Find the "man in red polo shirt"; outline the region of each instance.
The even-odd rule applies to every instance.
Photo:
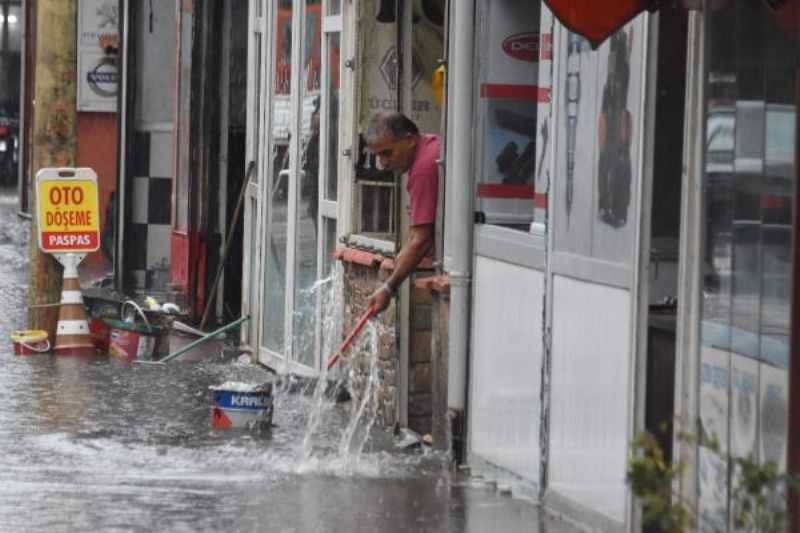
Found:
[[[402,113],[378,113],[370,121],[366,136],[366,142],[371,152],[375,154],[383,167],[399,174],[408,173],[407,190],[409,194],[410,234],[395,260],[394,269],[389,277],[371,297],[369,302],[378,314],[388,306],[398,287],[416,268],[422,260],[433,252],[435,223],[438,192],[438,161],[440,153],[440,141],[438,136],[419,133],[417,125]]]

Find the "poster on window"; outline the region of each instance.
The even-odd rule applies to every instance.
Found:
[[[414,2],[412,32],[412,58],[404,58],[404,63],[411,68],[411,108],[404,111],[418,126],[421,131],[427,133],[438,133],[440,129],[441,106],[434,97],[432,87],[433,77],[443,53],[444,35],[443,31],[444,19],[443,2]],[[364,63],[367,93],[366,102],[366,116],[361,116],[364,127],[370,116],[378,112],[398,110],[398,66],[397,33],[398,25],[393,14],[380,12],[380,16],[368,17],[365,23],[365,34],[369,38],[364,47]]]
[[[698,426],[698,474],[699,506],[702,520],[710,526],[720,531],[725,531],[727,523],[728,485],[729,421],[729,402],[731,366],[730,355],[725,351],[710,347],[703,347],[700,374],[700,410],[701,414]],[[743,434],[748,430],[742,429]]]
[[[539,55],[537,83],[538,89],[537,123],[536,130],[536,157],[534,183],[534,219],[529,229],[532,233],[536,233],[545,227],[547,218],[547,200],[552,176],[551,159],[550,154],[553,149],[553,116],[551,102],[552,85],[553,51],[552,41],[554,22],[554,18],[552,13],[543,2],[540,7]]]
[[[535,2],[521,2],[517,0],[502,0],[483,4],[480,18],[482,22],[479,58],[479,87],[478,116],[480,121],[479,156],[479,183],[477,189],[477,207],[487,223],[507,226],[528,231],[534,216],[534,181],[537,163],[537,114],[540,103],[548,94],[538,86],[540,47],[539,23],[540,5]]]
[[[788,439],[788,381],[786,371],[768,364],[761,363],[760,411],[760,459],[762,463],[773,463],[778,466],[781,471],[785,471],[787,465],[786,463]]]
[[[759,362],[734,354],[731,358],[732,373],[731,402],[731,440],[730,447],[732,455],[736,457],[747,457],[756,453],[756,447],[758,423]]]
[[[634,66],[642,64],[645,45],[644,18],[639,17],[614,34],[594,52],[586,39],[564,30],[559,49],[564,67],[557,82],[562,92],[560,118],[555,126],[558,143],[555,179],[556,246],[558,250],[618,263],[629,264],[632,260],[634,215],[636,208],[634,201],[640,179],[638,149],[642,137],[640,105],[645,95],[641,69]]]
[[[80,0],[78,4],[78,31],[77,54],[78,79],[77,90],[77,111],[115,112],[117,108],[117,96],[119,88],[119,38],[118,33],[119,9],[117,0]]]

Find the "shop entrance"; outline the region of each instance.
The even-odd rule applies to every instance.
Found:
[[[260,313],[256,325],[260,360],[271,366],[287,364],[292,371],[304,374],[315,373],[321,362],[320,302],[321,290],[314,290],[315,282],[331,273],[337,230],[337,180],[340,59],[340,38],[342,26],[341,2],[317,0],[281,0],[274,3],[253,2],[260,27],[270,29],[263,38],[259,35],[256,55],[256,110],[260,110],[251,129],[254,149],[254,158],[260,158],[258,200],[249,202],[251,227],[250,278],[246,285],[259,288],[248,297]],[[271,66],[262,70],[262,64]]]

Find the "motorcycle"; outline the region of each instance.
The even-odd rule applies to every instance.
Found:
[[[18,136],[19,126],[19,122],[17,118],[0,110],[0,185],[5,186],[11,186],[15,184],[17,179],[19,159],[19,141]]]

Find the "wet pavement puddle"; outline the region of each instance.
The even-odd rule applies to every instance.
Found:
[[[82,359],[48,355],[14,356],[10,341],[0,341],[0,452],[5,459],[0,474],[0,529],[10,531],[276,531],[280,532],[353,531],[572,531],[564,526],[542,518],[533,503],[499,495],[494,487],[450,473],[448,456],[425,447],[407,451],[394,448],[391,435],[375,427],[374,407],[369,393],[360,404],[338,403],[313,386],[297,387],[286,376],[275,382],[274,426],[270,431],[220,430],[209,427],[210,387],[228,381],[259,383],[274,377],[263,367],[236,361],[177,362],[161,366],[127,364],[109,357]],[[16,216],[15,196],[0,194],[0,339],[8,339],[11,332],[24,326],[28,283],[27,222]],[[371,342],[368,330],[360,342]]]

